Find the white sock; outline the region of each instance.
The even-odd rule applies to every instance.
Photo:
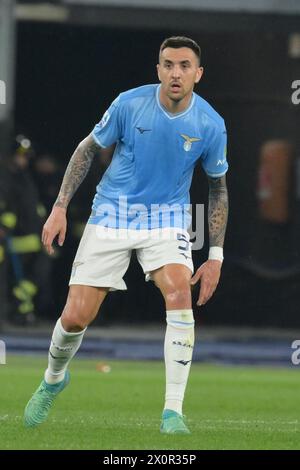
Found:
[[[79,332],[73,333],[66,332],[63,328],[60,317],[55,326],[52,337],[48,357],[48,366],[44,376],[45,381],[50,384],[56,384],[64,379],[65,372],[69,363],[79,348],[80,346],[86,329]]]
[[[167,326],[165,338],[164,352],[165,356],[166,378],[166,387],[165,404],[164,409],[171,409],[182,415],[182,405],[186,386],[189,374],[194,344],[194,319],[192,309],[187,309],[183,310],[167,310]]]

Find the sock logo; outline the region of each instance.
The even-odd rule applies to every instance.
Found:
[[[191,348],[192,350],[193,346],[193,345],[189,343],[178,341],[173,341],[172,344],[174,345],[178,345],[184,347]]]
[[[57,343],[56,345],[52,339],[52,343],[51,347],[52,345],[57,351],[66,352],[71,352],[73,350],[73,346],[68,346],[62,347],[57,345]]]
[[[50,356],[54,359],[60,359],[60,358],[53,355],[49,349],[49,352]]]
[[[176,360],[174,361],[185,366],[190,362],[192,361],[190,360],[187,361],[183,360]]]

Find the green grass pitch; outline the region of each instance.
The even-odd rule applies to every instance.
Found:
[[[131,449],[193,450],[210,449],[300,449],[300,402],[299,398],[300,382],[299,369],[237,367],[193,364],[187,391],[184,411],[187,416],[187,422],[192,432],[191,436],[166,436],[159,433],[160,416],[163,404],[164,386],[164,363],[152,362],[106,361],[111,367],[111,372],[104,373],[97,370],[97,360],[74,359],[71,366],[71,383],[58,398],[47,422],[34,429],[26,429],[23,425],[23,409],[34,390],[39,385],[46,362],[46,358],[26,356],[21,357],[8,355],[7,364],[0,366],[1,397],[0,404],[0,449]]]

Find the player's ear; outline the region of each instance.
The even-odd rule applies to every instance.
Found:
[[[156,69],[157,67],[157,73],[159,80],[160,81],[161,81],[160,74],[160,64],[157,64]]]
[[[204,68],[202,67],[198,67],[196,76],[195,83],[198,83],[200,80],[203,74],[204,70]]]

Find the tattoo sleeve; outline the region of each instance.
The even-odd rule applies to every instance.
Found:
[[[67,167],[57,199],[54,206],[58,207],[67,208],[68,205],[74,194],[84,179],[88,172],[94,157],[100,148],[95,142],[92,135],[88,135],[78,146],[72,156]]]
[[[228,216],[228,195],[226,183],[226,179],[225,175],[218,178],[208,177],[209,187],[209,193],[208,216],[209,238],[209,245],[223,247],[225,235]]]

